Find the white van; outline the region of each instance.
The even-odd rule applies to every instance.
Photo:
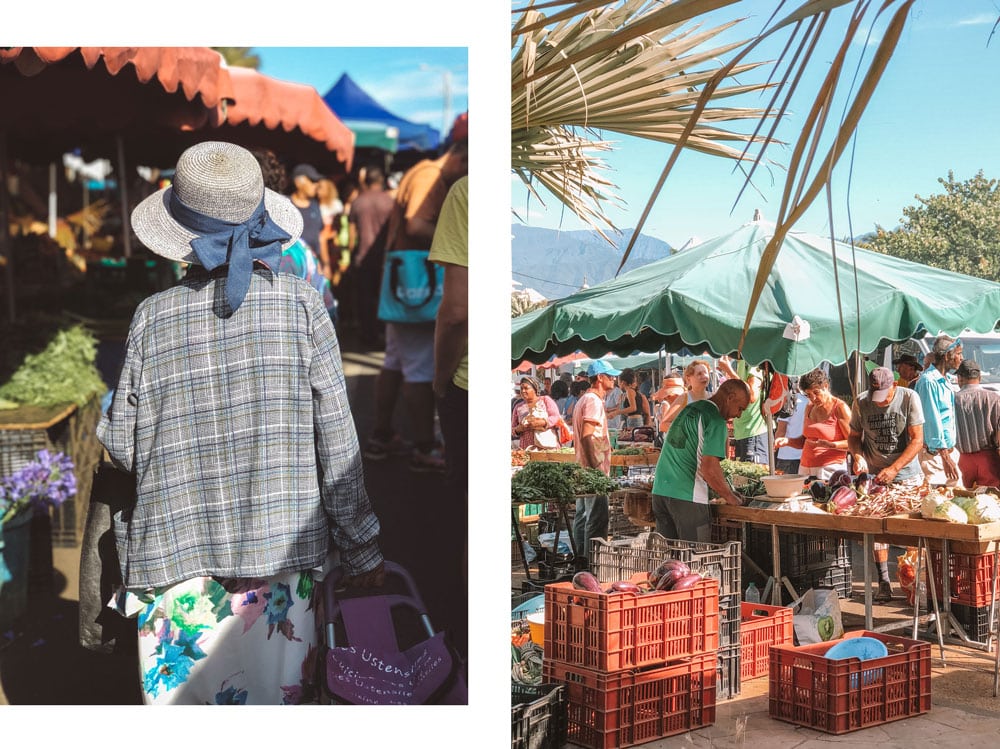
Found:
[[[976,333],[969,331],[964,331],[958,336],[962,344],[963,358],[975,361],[981,367],[981,382],[983,386],[1000,392],[1000,333]],[[930,351],[937,336],[929,334],[923,338],[917,341],[923,355]]]

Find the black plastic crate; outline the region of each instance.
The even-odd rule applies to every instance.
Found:
[[[779,548],[781,556],[781,568],[782,574],[790,577],[797,576],[819,569],[848,564],[850,560],[848,541],[842,537],[779,531]],[[773,566],[772,538],[770,529],[758,528],[750,528],[747,534],[746,550],[751,559],[763,567],[769,568]]]
[[[789,576],[789,580],[800,595],[810,588],[830,588],[836,591],[841,599],[850,599],[853,592],[852,570],[850,566],[835,566],[820,570],[814,570],[795,577]],[[783,601],[786,605],[792,602],[790,593],[782,586]]]
[[[739,595],[720,597],[719,604],[719,648],[738,647],[740,643],[741,599]]]
[[[713,518],[711,526],[711,542],[716,544],[732,541],[743,542],[743,532],[744,522],[737,520],[733,520],[726,518]]]
[[[526,685],[512,682],[511,688],[512,698],[512,749],[558,749],[566,743],[567,733],[567,703],[566,688],[564,684],[553,683],[536,685]]]
[[[952,602],[951,610],[957,620],[963,627],[967,635],[971,640],[979,642],[986,642],[990,634],[989,621],[990,606],[974,607]],[[993,617],[994,621],[994,628],[996,628],[997,616],[1000,611],[1000,604],[996,604]]]
[[[717,655],[718,660],[717,673],[717,700],[727,700],[741,693],[741,647],[738,643],[735,647],[719,648]]]

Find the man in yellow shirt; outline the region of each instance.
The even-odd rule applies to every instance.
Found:
[[[468,176],[457,180],[450,189],[441,210],[428,259],[445,267],[444,289],[435,328],[433,389],[437,400],[438,414],[445,446],[446,480],[450,488],[456,492],[467,492],[468,478]]]

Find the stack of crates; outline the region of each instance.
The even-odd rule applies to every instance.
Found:
[[[951,611],[964,628],[970,639],[985,643],[990,634],[990,607],[993,595],[992,584],[994,569],[994,556],[993,552],[982,554],[964,554],[949,552],[949,590]],[[943,596],[942,573],[942,552],[934,549],[931,553],[931,563],[938,600]],[[997,610],[994,608],[993,622],[997,622]]]
[[[717,698],[723,700],[740,693],[741,653],[740,627],[741,617],[741,544],[737,541],[729,541],[718,544],[693,542],[667,538],[651,530],[633,537],[607,541],[591,539],[590,570],[602,581],[627,580],[637,574],[646,575],[667,558],[676,558],[685,562],[692,571],[717,580],[719,587],[719,629]]]
[[[545,586],[545,622],[543,682],[565,684],[567,697],[567,741],[592,749],[615,749],[637,745],[711,725],[715,722],[717,650],[719,637],[718,580],[707,578],[684,590],[641,593],[623,592],[609,593],[577,589],[572,583],[555,583]],[[601,579],[603,590],[620,578]]]

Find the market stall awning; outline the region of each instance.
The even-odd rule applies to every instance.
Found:
[[[885,342],[906,340],[923,328],[955,335],[967,327],[977,331],[992,331],[1000,317],[1000,283],[941,270],[799,232],[790,232],[784,241],[754,315],[741,354],[754,366],[767,359],[780,373],[799,375],[826,361],[840,365],[852,351],[870,352]],[[774,228],[771,224],[757,220],[731,232],[556,301],[512,320],[512,361],[540,361],[579,350],[596,357],[609,351],[623,355],[665,347],[668,351],[707,350],[714,356],[737,353],[749,298],[760,259]],[[855,279],[860,290],[856,301]]]
[[[339,165],[338,171],[349,171],[355,147],[355,135],[330,109],[312,86],[275,79],[248,68],[233,67],[229,69],[236,101],[226,109],[224,119],[213,123],[224,140],[230,140],[246,147],[269,147],[288,161],[308,161],[322,171],[332,172]]]
[[[323,96],[323,100],[338,117],[346,121],[356,120],[380,123],[396,127],[398,131],[398,151],[413,150],[422,151],[435,150],[439,145],[441,140],[439,131],[432,127],[407,120],[389,111],[362,89],[348,74],[344,73],[327,93]]]
[[[398,127],[381,123],[359,120],[345,120],[344,124],[348,126],[355,135],[355,149],[370,148],[385,151],[389,153],[394,153],[398,150],[399,136]]]
[[[234,96],[230,74],[218,52],[206,47],[0,47],[0,96],[6,105],[0,109],[0,130],[6,134],[9,154],[38,164],[60,159],[62,153],[101,138],[133,132],[154,132],[161,128],[202,127],[217,108],[225,108]]]
[[[554,357],[545,362],[538,365],[538,369],[544,370],[551,369],[555,369],[568,363],[571,363],[578,360],[586,359],[587,355],[579,351],[564,356]]]

